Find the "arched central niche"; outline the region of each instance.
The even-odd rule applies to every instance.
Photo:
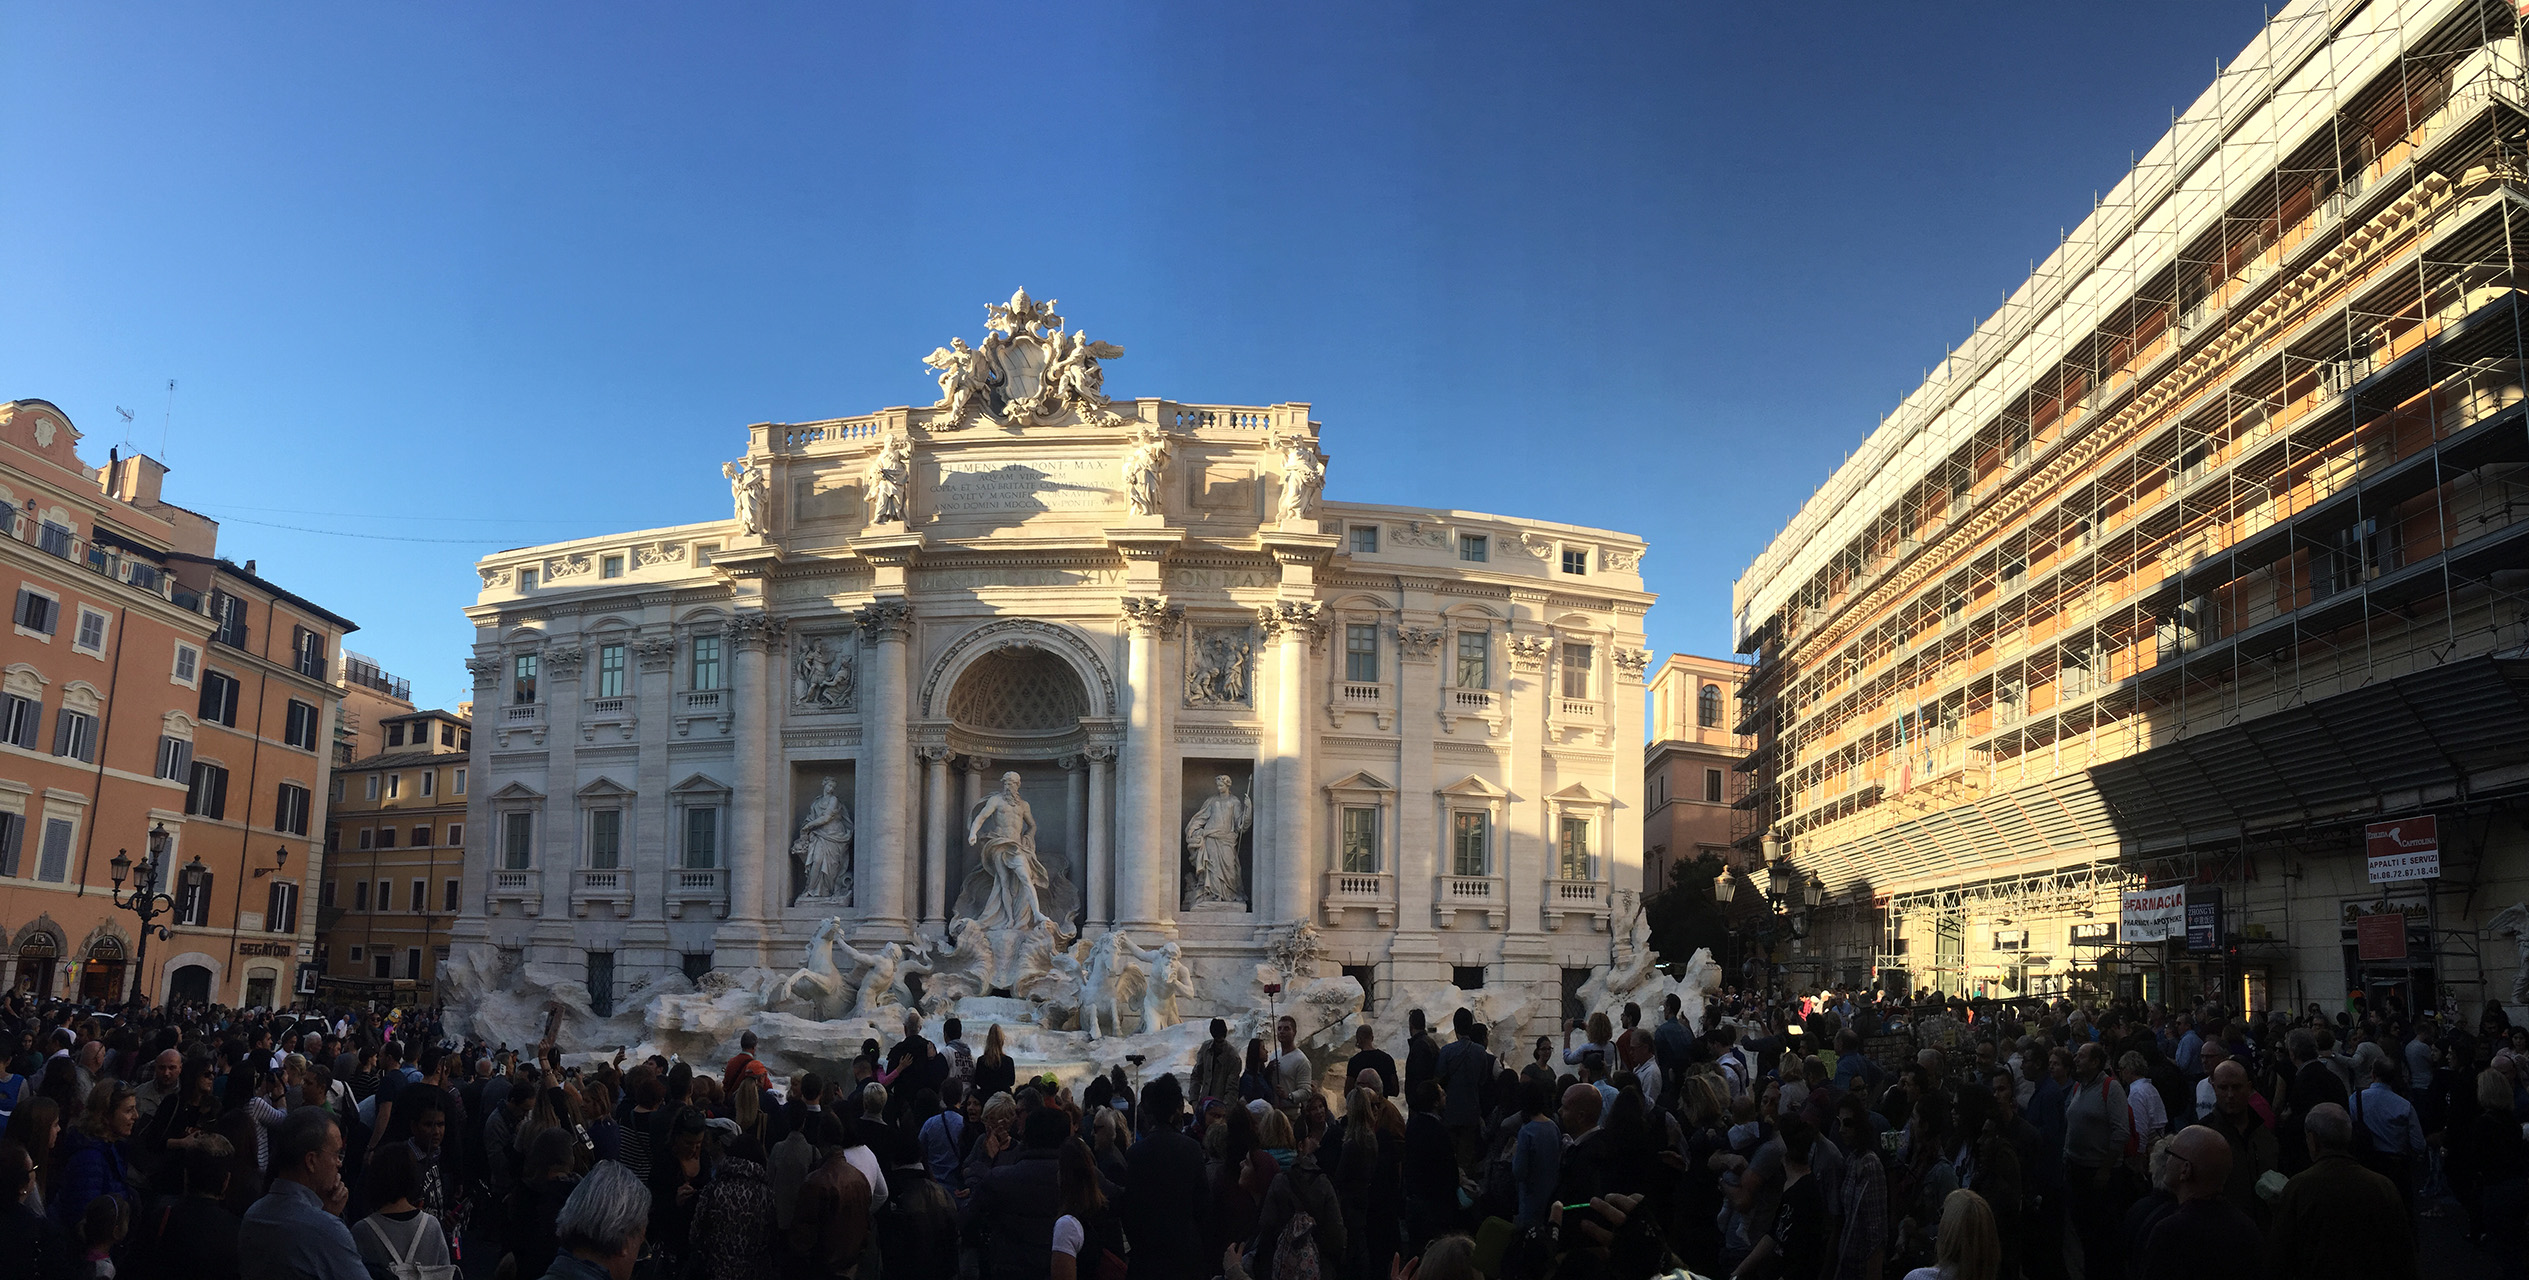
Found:
[[[1057,920],[1068,920],[1079,899],[1075,890],[1085,871],[1085,813],[1077,811],[1085,797],[1073,776],[1088,738],[1082,721],[1095,713],[1094,698],[1072,660],[1031,638],[1007,638],[971,653],[950,675],[943,707],[951,750],[962,756],[968,783],[954,809],[950,887],[958,914],[973,914],[989,888],[989,877],[978,872],[978,851],[966,841],[980,798],[1001,788],[1005,774],[1019,774],[1020,794],[1034,816],[1036,850],[1045,881],[1039,885],[1040,906]]]

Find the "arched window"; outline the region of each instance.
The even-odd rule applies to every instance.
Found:
[[[81,970],[80,998],[107,1004],[118,1002],[123,998],[127,964],[124,949],[119,939],[108,936],[96,938]]]
[[[1698,698],[1698,721],[1700,726],[1706,728],[1719,728],[1722,720],[1722,692],[1718,684],[1708,684],[1702,686]]]

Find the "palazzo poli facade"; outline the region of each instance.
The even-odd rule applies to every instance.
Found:
[[[727,465],[733,517],[505,552],[479,562],[471,841],[457,945],[488,971],[612,1012],[670,975],[793,966],[822,920],[838,916],[851,946],[938,946],[952,918],[1024,924],[1028,895],[1060,931],[1177,940],[1196,980],[1188,1017],[1236,999],[1272,940],[1305,919],[1321,930],[1320,966],[1360,978],[1373,1003],[1399,983],[1568,984],[1609,957],[1610,887],[1640,884],[1644,646],[1640,540],[1621,533],[1471,513],[1321,501],[1327,463],[1306,404],[1231,407],[1106,398],[1101,363],[1120,357],[1023,293],[990,309],[987,338],[938,349],[939,403],[817,423],[751,427],[744,457]]]

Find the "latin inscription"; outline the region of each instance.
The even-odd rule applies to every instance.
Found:
[[[932,569],[920,572],[915,580],[920,588],[931,590],[966,590],[997,587],[1121,586],[1125,580],[1124,570],[1094,569],[1088,570],[1011,568]]]
[[[1026,458],[983,461],[941,460],[933,498],[941,514],[1105,510],[1121,502],[1115,463],[1111,458]]]
[[[1239,570],[1178,567],[1169,569],[1167,582],[1170,588],[1176,590],[1220,590],[1250,588],[1270,588],[1278,585],[1278,578],[1273,572],[1264,570]]]

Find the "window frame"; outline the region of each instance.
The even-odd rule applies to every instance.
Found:
[[[1448,848],[1450,875],[1459,878],[1490,877],[1493,873],[1493,815],[1490,807],[1473,807],[1453,803],[1449,809]],[[1467,870],[1466,857],[1469,819],[1473,822],[1473,832],[1478,846],[1475,870]]]
[[[688,689],[693,692],[714,692],[724,689],[726,652],[722,637],[710,635],[697,635],[690,640],[688,651]],[[709,672],[710,683],[704,684],[706,664]],[[709,646],[709,658],[704,657],[704,647]]]
[[[618,698],[626,696],[627,674],[626,662],[627,646],[621,642],[602,643],[598,648],[596,689],[591,696],[601,698]]]
[[[1344,682],[1355,684],[1380,684],[1380,626],[1376,623],[1360,623],[1346,622],[1344,626]]]
[[[287,699],[285,711],[284,744],[291,747],[312,752],[317,750],[321,732],[322,712],[318,707],[295,698]],[[302,719],[305,727],[303,736],[300,731]]]
[[[1383,866],[1380,844],[1381,808],[1375,804],[1348,803],[1339,805],[1337,870],[1350,874],[1379,874]],[[1355,854],[1367,850],[1361,865],[1355,865]],[[1366,820],[1366,833],[1357,829],[1356,819]],[[1366,841],[1356,838],[1366,834]]]
[[[1358,524],[1347,527],[1349,553],[1357,555],[1371,555],[1379,553],[1380,526],[1374,524]]]
[[[1489,563],[1489,534],[1460,533],[1458,537],[1458,561],[1465,563]]]
[[[1486,629],[1456,629],[1456,637],[1452,668],[1454,683],[1452,687],[1459,689],[1490,690],[1490,631]],[[1476,681],[1468,683],[1469,641],[1473,642]]]
[[[76,607],[76,620],[70,645],[74,651],[102,658],[110,642],[111,616],[81,602]],[[96,627],[96,639],[93,644],[87,641],[87,632],[92,619]]]
[[[170,676],[171,683],[190,688],[198,689],[202,668],[202,650],[197,646],[179,641],[174,646],[171,657]]]
[[[1561,550],[1561,572],[1566,575],[1579,576],[1586,576],[1589,570],[1589,553],[1587,549],[1567,546]]]

